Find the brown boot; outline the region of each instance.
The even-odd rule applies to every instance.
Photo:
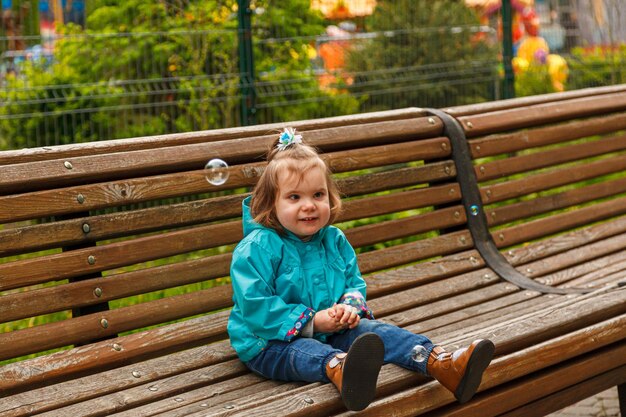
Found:
[[[428,373],[454,394],[457,400],[461,403],[465,403],[471,399],[480,385],[483,373],[493,358],[495,347],[491,341],[487,340],[476,340],[469,347],[456,350],[452,353],[444,351],[441,347],[437,346],[433,349],[428,359],[427,368]]]
[[[326,374],[340,392],[343,401],[348,410],[357,411],[365,409],[375,397],[377,378],[383,363],[384,353],[384,346],[380,337],[373,333],[365,333],[357,338],[353,343],[348,352],[339,354],[330,360],[326,366]]]

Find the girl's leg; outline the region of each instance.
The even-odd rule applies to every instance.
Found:
[[[296,338],[291,342],[271,341],[261,353],[245,364],[256,373],[269,379],[288,381],[319,382],[329,382],[326,372],[326,365],[334,356],[343,352],[329,345],[310,338]]]
[[[406,330],[393,325],[373,320],[361,319],[359,325],[355,328],[340,334],[333,335],[328,341],[329,344],[338,349],[346,351],[357,337],[363,333],[372,332],[376,334],[382,339],[385,349],[384,362],[391,363],[416,371],[424,375],[428,375],[427,368],[427,360],[434,346],[430,340],[425,336],[412,333]],[[417,346],[422,346],[422,361],[416,361],[412,359],[412,351]]]
[[[459,349],[453,352],[447,352],[439,346],[435,347],[429,339],[421,335],[417,335],[393,325],[366,319],[361,319],[360,324],[356,328],[334,336],[329,339],[329,343],[335,348],[344,349],[352,343],[356,337],[365,332],[372,332],[378,335],[383,341],[385,349],[384,362],[392,363],[406,368],[415,370],[427,376],[432,376],[453,393],[459,402],[463,403],[472,398],[479,386],[484,372],[491,361],[495,350],[494,344],[488,340],[476,340],[468,347]],[[418,361],[412,358],[415,347],[419,350]]]

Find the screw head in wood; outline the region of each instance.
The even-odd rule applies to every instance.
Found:
[[[108,328],[108,320],[104,318],[103,317],[100,321],[101,327],[105,329]]]
[[[73,169],[73,166],[71,162],[69,161],[65,161],[64,163],[64,167],[69,170]]]

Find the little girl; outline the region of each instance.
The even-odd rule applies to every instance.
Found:
[[[392,363],[434,378],[454,393],[459,402],[466,402],[473,396],[481,382],[482,375],[492,358],[495,346],[488,340],[476,340],[468,347],[450,353],[435,345],[427,338],[392,325],[376,321],[366,302],[366,284],[359,271],[355,252],[342,232],[332,225],[342,208],[339,193],[328,168],[313,148],[304,144],[293,128],[286,128],[267,155],[268,164],[251,196],[243,200],[243,220],[244,238],[234,250],[231,268],[234,306],[227,324],[230,340],[240,359],[254,372],[268,378],[286,381],[331,382],[336,385],[347,409],[357,411],[364,409],[374,399],[378,374],[383,363]]]

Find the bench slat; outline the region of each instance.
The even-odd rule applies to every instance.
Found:
[[[7,256],[21,253],[107,239],[171,228],[196,224],[240,216],[241,212],[241,201],[247,194],[213,198],[171,205],[166,208],[156,207],[138,210],[84,217],[74,219],[8,229],[0,230],[0,256]],[[89,225],[89,231],[85,234],[84,225]]]
[[[288,398],[278,398],[271,402],[255,407],[236,407],[234,412],[228,412],[228,415],[235,416],[253,415],[258,416],[281,414],[286,416],[299,415],[304,410],[311,415],[328,415],[333,408],[333,403],[338,402],[338,394],[331,391],[332,387],[327,384],[318,387],[315,383],[306,393],[296,394]],[[416,389],[412,390],[411,404],[401,404],[402,408],[397,412],[406,411],[408,415],[415,415],[428,410],[434,405],[440,406],[454,401],[452,395],[436,382],[432,382],[424,386],[419,386],[419,394]],[[360,414],[371,416],[378,416],[396,409],[399,398],[395,397],[391,403],[386,402],[384,407],[379,408],[380,400],[374,402],[366,409]],[[557,363],[567,359],[570,353],[554,355],[558,351],[550,345],[550,349],[542,345],[544,354],[552,352],[552,357],[542,360],[541,365],[533,364],[544,367],[551,362]],[[398,384],[402,379],[403,371],[380,375],[379,380],[379,390],[389,383]],[[313,401],[313,406],[308,406],[304,400],[305,396]],[[516,371],[510,368],[508,376],[512,379]],[[535,359],[540,356],[529,355],[524,358]],[[537,321],[531,321],[528,325],[537,326]],[[592,348],[596,348],[602,345],[603,340]],[[588,343],[581,343],[585,348],[589,349]],[[217,416],[221,413],[213,413],[210,415]],[[577,351],[581,348],[577,346],[573,351]],[[487,370],[489,374],[493,365]],[[530,345],[534,352],[534,346]]]
[[[494,203],[517,197],[590,179],[613,173],[617,173],[626,171],[626,155],[618,156],[592,162],[582,165],[555,170],[545,173],[531,175],[521,179],[509,181],[508,182],[481,187],[481,194],[482,198],[485,203]]]
[[[512,411],[502,414],[503,417],[518,417],[532,415],[545,415],[559,410],[575,403],[581,398],[587,398],[593,395],[626,382],[626,365],[609,371],[603,369],[607,366],[601,367],[593,368],[594,373],[604,371],[605,373],[581,382],[581,374],[586,375],[589,373],[582,373],[579,369],[570,370],[567,375],[556,377],[552,383],[557,385],[559,381],[578,382],[577,384],[568,388],[545,397],[546,391],[537,391],[538,385],[533,381],[529,386],[533,388],[534,398],[541,398],[538,400],[527,404]],[[606,358],[597,358],[597,363],[592,364],[598,366],[598,363],[602,363],[603,359],[608,359],[615,355],[607,355]],[[626,350],[618,354],[626,355]],[[538,383],[544,382],[539,379]],[[568,378],[570,374],[573,378]],[[562,387],[562,383],[557,386]],[[524,388],[528,389],[528,385]]]
[[[626,149],[626,135],[621,135],[590,142],[559,148],[552,150],[513,157],[477,165],[475,169],[478,181],[485,181],[506,176],[548,167],[601,155]]]
[[[484,390],[516,379],[549,366],[554,365],[623,339],[625,329],[620,330],[618,326],[626,326],[626,317],[618,317],[559,337],[550,341],[527,347],[522,351],[495,359],[490,365],[483,376],[480,390]],[[441,401],[441,397],[435,394],[444,395],[449,399],[446,404],[453,402],[450,395],[436,383],[432,383],[427,387],[413,387],[389,397],[377,400],[360,413],[365,416],[375,417],[385,412],[393,411],[397,416],[407,416],[425,412],[436,401]],[[597,334],[599,339],[591,340],[587,334]],[[488,412],[490,406],[482,412]],[[346,417],[345,413],[340,416]]]
[[[533,106],[539,104],[555,102],[583,97],[596,96],[621,92],[626,90],[626,86],[622,85],[617,85],[597,87],[574,90],[556,93],[543,94],[516,98],[458,106],[445,109],[447,113],[455,117],[480,113],[490,113],[495,111],[511,109],[528,106]]]
[[[178,263],[139,270],[65,284],[6,295],[0,297],[0,309],[3,313],[1,321],[4,322],[66,310],[76,307],[82,307],[145,293],[222,277],[228,274],[231,260],[231,254],[223,254],[186,261]],[[95,294],[96,289],[100,289],[100,297]]]
[[[621,178],[565,191],[561,193],[540,197],[530,200],[506,205],[487,210],[488,225],[493,226],[504,224],[556,210],[586,203],[596,200],[620,194],[626,192],[626,178]]]
[[[224,360],[224,355],[219,353],[230,346],[220,346],[214,344],[199,347],[107,371],[94,375],[86,376],[62,383],[24,392],[9,398],[0,405],[0,412],[5,413],[12,409],[15,413],[38,413],[51,410],[61,406],[94,398],[100,395],[147,384],[160,379],[202,368],[227,362],[230,374],[241,374],[243,365],[231,359]],[[249,374],[248,378],[258,382],[261,378]],[[138,373],[139,377],[133,375],[133,371]]]
[[[172,296],[131,306],[111,310],[97,314],[87,315],[6,333],[0,334],[0,360],[15,358],[16,351],[23,355],[74,344],[81,344],[96,337],[103,338],[127,331],[187,317],[231,306],[232,290],[229,286],[220,286],[187,294]],[[104,327],[102,320],[108,323]]]
[[[87,248],[31,259],[21,260],[5,264],[0,264],[0,290],[4,290],[42,283],[52,280],[60,280],[83,275],[92,272],[97,272],[184,253],[234,243],[241,238],[241,226],[240,222],[225,223],[166,233],[159,235],[143,237],[128,241],[124,241],[101,246]],[[89,256],[93,256],[96,261],[92,264],[88,263]],[[150,247],[150,252],[142,249],[146,247]]]
[[[468,141],[473,158],[478,158],[516,152],[535,147],[544,146],[591,136],[607,134],[626,129],[626,113],[621,113],[568,122],[553,126],[534,128],[512,133],[497,134],[476,138]]]
[[[536,126],[543,124],[613,112],[626,110],[626,95],[622,92],[597,96],[586,97],[531,106],[460,117],[458,119],[466,131],[466,136],[471,137],[506,130]]]
[[[207,183],[204,169],[182,173],[155,176],[63,188],[58,190],[37,191],[23,194],[0,197],[0,222],[18,221],[52,215],[67,214],[149,201],[161,198],[168,198],[199,193],[213,192],[250,186],[255,184],[264,164],[259,163],[231,168],[228,183],[216,187]],[[343,172],[380,166],[380,164],[393,164],[425,159],[440,159],[450,155],[449,141],[444,138],[369,148],[362,151],[340,152],[321,155],[335,172]],[[79,202],[78,195],[83,195],[83,203]],[[379,157],[373,158],[371,152]]]
[[[270,131],[280,131],[288,124],[284,123],[275,123],[259,126],[236,127],[204,131],[190,132],[126,139],[118,139],[95,142],[60,145],[52,147],[44,147],[23,149],[3,152],[0,158],[0,165],[4,165],[62,158],[133,151],[147,149],[158,149],[164,147],[186,144],[200,143],[266,135]],[[294,127],[301,131],[330,128],[350,124],[356,125],[391,120],[399,120],[423,116],[423,112],[416,107],[396,110],[347,115],[318,119],[290,122],[288,126]]]
[[[0,192],[31,191],[55,186],[59,184],[66,185],[116,180],[140,176],[156,175],[191,170],[201,170],[211,158],[222,158],[232,165],[253,161],[260,161],[270,145],[275,139],[275,135],[193,144],[161,148],[157,153],[151,149],[125,152],[122,158],[120,154],[107,154],[75,157],[68,161],[73,165],[70,170],[62,159],[3,166],[4,175],[0,180]],[[442,129],[441,125],[437,126],[429,123],[423,118],[411,120],[402,120],[365,125],[337,127],[330,132],[323,130],[307,131],[308,142],[327,151],[340,150],[350,147],[376,146],[399,141],[410,141]],[[424,142],[434,142],[431,138]],[[449,151],[449,146],[442,151]],[[343,138],[338,142],[337,137]],[[447,141],[442,138],[438,141]]]
[[[156,207],[132,211],[84,217],[75,219],[0,230],[0,256],[7,256],[25,252],[45,249],[124,236],[161,229],[190,225],[239,216],[241,211],[241,200],[250,194],[245,193],[236,195],[220,197],[170,205],[165,211],[162,207]],[[388,189],[405,187],[431,181],[439,181],[450,178],[455,173],[454,164],[450,161],[415,167],[403,168],[395,170],[339,179],[338,186],[346,196],[366,194]],[[91,230],[85,234],[83,224],[88,224]],[[348,207],[352,204],[348,199],[344,207]],[[348,219],[344,213],[343,220]],[[433,201],[438,204],[440,200]]]

